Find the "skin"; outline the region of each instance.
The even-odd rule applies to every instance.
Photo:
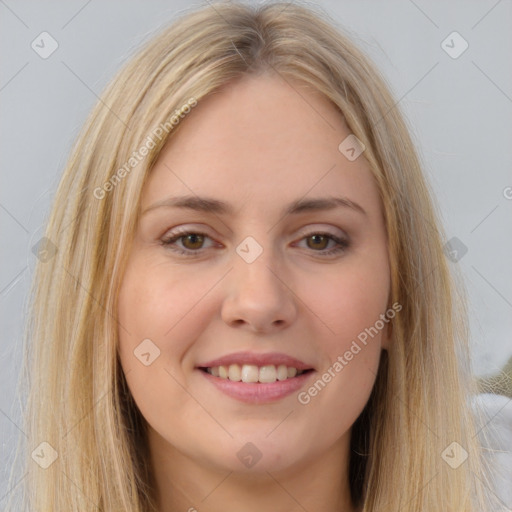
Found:
[[[225,395],[209,382],[196,365],[240,350],[258,353],[283,352],[307,363],[316,370],[302,389],[306,390],[344,353],[363,330],[373,325],[389,306],[390,275],[386,232],[378,190],[363,154],[352,163],[337,148],[350,133],[341,114],[325,98],[310,89],[271,74],[240,78],[198,103],[163,150],[142,193],[141,212],[166,198],[179,195],[209,196],[233,204],[234,213],[223,215],[162,206],[154,208],[141,215],[119,296],[119,322],[126,328],[120,330],[119,354],[131,393],[149,426],[149,443],[160,511],[299,511],[354,511],[348,488],[348,458],[351,427],[367,402],[376,377],[380,354],[391,343],[388,324],[306,405],[299,403],[296,392],[274,403],[246,404]],[[343,196],[360,205],[365,213],[347,207],[282,216],[282,208],[298,198]],[[201,253],[197,258],[181,255],[161,243],[179,226],[208,236],[202,242],[181,237],[172,247]],[[250,235],[264,250],[250,265],[236,253],[236,247]],[[148,367],[133,355],[135,348],[149,337],[161,353]],[[248,441],[254,444],[263,456],[253,467],[245,467],[236,455]],[[325,232],[349,239],[349,246],[336,255],[321,256],[337,242],[315,238],[314,233]]]

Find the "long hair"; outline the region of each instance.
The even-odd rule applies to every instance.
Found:
[[[36,266],[28,328],[24,378],[27,384],[26,434],[26,504],[31,511],[128,510],[138,512],[155,510],[154,479],[147,465],[146,423],[131,398],[118,357],[117,299],[129,249],[138,220],[141,191],[162,148],[187,121],[185,112],[227,83],[246,74],[276,73],[288,82],[300,82],[323,94],[339,110],[351,131],[367,147],[364,153],[379,189],[384,212],[391,266],[391,302],[403,305],[400,314],[393,319],[391,350],[384,352],[371,398],[353,427],[350,466],[350,486],[353,500],[366,512],[422,511],[480,512],[484,483],[469,396],[475,391],[469,368],[465,309],[443,251],[444,236],[437,211],[407,127],[386,83],[368,59],[327,15],[310,7],[276,2],[256,7],[234,3],[218,3],[187,13],[148,42],[112,80],[86,122],[72,152],[57,191],[46,229],[47,258]],[[57,458],[44,469],[31,452],[38,449],[48,463],[54,454]],[[456,452],[459,459],[465,450],[469,457],[456,468],[447,462]]]

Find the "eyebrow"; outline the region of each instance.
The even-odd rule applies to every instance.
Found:
[[[190,195],[166,198],[151,205],[142,212],[143,215],[157,208],[166,207],[170,207],[188,209],[207,213],[220,214],[234,214],[234,208],[229,204],[213,198]],[[291,215],[314,211],[330,210],[341,207],[348,208],[367,216],[366,211],[357,203],[345,197],[326,197],[324,198],[298,199],[286,206],[283,210],[282,215]]]

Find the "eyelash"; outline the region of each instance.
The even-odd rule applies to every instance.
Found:
[[[161,241],[162,245],[171,250],[181,255],[194,258],[200,256],[205,249],[191,250],[172,247],[172,244],[180,239],[190,235],[198,235],[212,239],[205,233],[191,230],[189,231],[185,231],[172,233],[165,237]],[[330,233],[319,231],[313,231],[300,238],[303,240],[315,235],[319,235],[327,237],[337,243],[337,246],[328,250],[324,249],[320,251],[313,250],[313,252],[317,252],[322,257],[326,257],[343,252],[349,247],[349,243],[346,239],[341,239]]]

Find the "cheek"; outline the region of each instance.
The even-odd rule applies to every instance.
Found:
[[[377,346],[387,324],[379,320],[387,310],[390,288],[390,281],[386,260],[383,258],[372,262],[357,261],[353,264],[337,272],[331,272],[322,287],[318,285],[318,281],[307,284],[308,292],[308,304],[317,316],[325,334],[325,349],[333,359],[348,349],[353,340],[364,341],[365,338],[375,340]]]
[[[354,268],[353,272],[344,274],[330,280],[328,288],[309,295],[313,310],[318,312],[318,336],[316,343],[324,356],[316,378],[303,389],[297,397],[303,416],[309,425],[308,430],[318,436],[326,446],[333,442],[344,432],[350,428],[362,411],[370,396],[378,370],[382,350],[381,339],[387,324],[382,322],[381,315],[386,313],[388,294],[387,280],[383,279],[377,283],[374,275],[363,270],[357,272]]]
[[[308,294],[310,307],[317,314],[319,330],[322,334],[316,342],[325,356],[316,383],[304,390],[301,403],[322,412],[323,420],[327,422],[332,421],[339,426],[341,422],[348,421],[347,428],[352,423],[362,410],[371,392],[378,369],[382,346],[382,338],[386,335],[390,319],[386,317],[390,287],[389,271],[385,254],[381,251],[367,258],[359,258],[347,263],[345,271],[331,272],[325,286],[321,287],[311,284],[307,287],[315,292]]]
[[[167,359],[167,364],[174,366],[188,346],[196,339],[205,327],[208,320],[204,310],[208,302],[204,300],[209,291],[218,279],[218,275],[209,277],[199,272],[192,272],[188,269],[181,269],[161,263],[155,264],[139,259],[129,264],[125,274],[119,296],[119,323],[125,329],[120,329],[120,350],[130,347],[132,351],[143,339],[149,338],[160,348],[162,360]],[[167,357],[173,355],[172,360]]]
[[[118,350],[121,363],[129,387],[135,401],[142,414],[151,425],[158,425],[166,415],[161,412],[171,405],[173,409],[186,410],[188,397],[181,386],[186,383],[187,371],[191,369],[184,362],[187,352],[204,329],[207,317],[204,313],[204,304],[201,300],[212,285],[204,276],[200,277],[198,273],[185,273],[160,262],[156,264],[141,257],[135,257],[130,260],[125,273],[119,295],[118,311],[119,329],[119,339]]]

